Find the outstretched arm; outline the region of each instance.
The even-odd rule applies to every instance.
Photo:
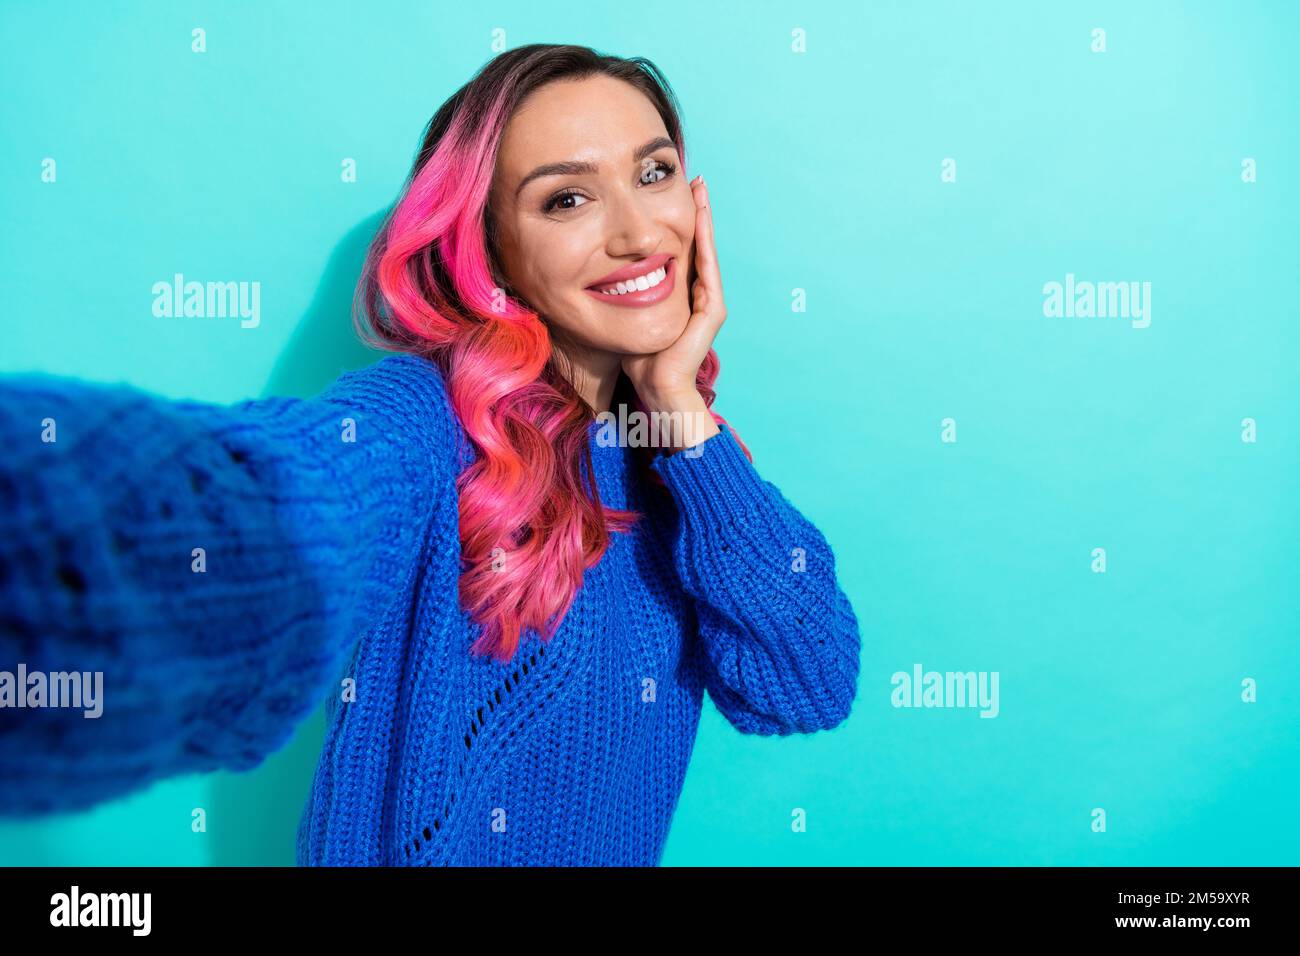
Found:
[[[708,694],[729,722],[746,734],[785,735],[832,728],[846,720],[856,693],[860,648],[858,621],[836,579],[833,555],[822,534],[791,505],[774,485],[761,479],[726,425],[720,432],[691,449],[656,458],[653,465],[675,497],[679,518],[673,558],[684,590],[695,600]]]
[[[426,535],[455,533],[450,422],[439,375],[426,360],[403,354],[341,377],[313,399],[271,398],[224,406],[159,398],[129,387],[32,374],[0,377],[0,683],[24,698],[0,709],[0,815],[80,809],[181,772],[249,769],[287,742],[295,724],[313,710],[368,624],[405,590]],[[34,704],[32,674],[68,685],[74,672],[97,702],[74,708]]]

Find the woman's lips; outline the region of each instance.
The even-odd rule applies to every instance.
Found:
[[[657,285],[644,290],[637,290],[619,295],[610,295],[591,288],[584,289],[587,293],[597,300],[610,305],[625,307],[643,307],[655,304],[667,298],[673,290],[675,282],[675,258],[670,258],[663,267],[666,271],[664,279]]]

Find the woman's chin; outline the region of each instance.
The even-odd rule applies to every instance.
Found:
[[[687,324],[685,320],[668,322],[657,322],[649,326],[638,329],[624,350],[629,354],[648,354],[660,352],[674,344],[681,336]]]

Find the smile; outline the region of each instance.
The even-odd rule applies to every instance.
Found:
[[[641,307],[657,303],[668,297],[674,288],[675,272],[675,259],[669,257],[665,263],[644,273],[613,283],[589,287],[585,291],[597,299],[611,305]]]

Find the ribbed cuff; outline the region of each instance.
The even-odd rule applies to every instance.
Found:
[[[745,517],[763,509],[771,493],[770,486],[762,479],[726,425],[719,425],[720,432],[695,447],[656,457],[652,464],[672,493],[685,520],[689,525],[716,524],[721,520]]]

